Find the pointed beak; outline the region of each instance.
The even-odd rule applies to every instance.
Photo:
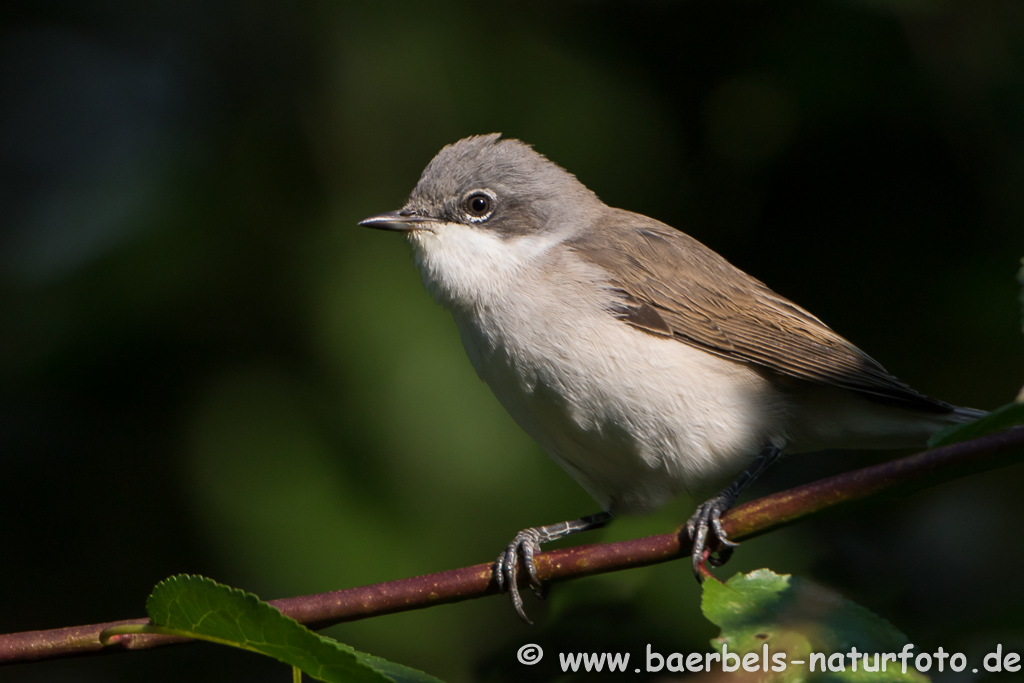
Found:
[[[359,222],[359,226],[402,232],[409,232],[419,229],[423,223],[436,223],[441,221],[435,218],[422,216],[411,210],[405,209],[384,213],[369,217]]]

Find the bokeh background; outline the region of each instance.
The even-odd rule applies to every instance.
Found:
[[[593,502],[519,431],[468,366],[451,321],[423,292],[406,243],[398,236],[356,228],[359,218],[399,207],[436,150],[466,135],[496,131],[525,140],[571,171],[608,202],[679,226],[817,315],[921,391],[960,404],[989,408],[1011,401],[1024,380],[1017,270],[1024,252],[1024,4],[1007,1],[551,2],[50,2],[8,2],[0,13],[0,633],[140,616],[150,587],[172,573],[199,573],[274,598],[365,584],[488,561],[518,529],[595,512]],[[996,643],[1024,652],[1024,544],[1020,539],[1024,471],[1012,468],[807,523],[746,543],[721,576],[762,566],[813,578],[890,619],[922,649],[985,653]],[[338,626],[330,633],[359,648],[455,681],[551,680],[557,651],[703,651],[717,630],[699,616],[699,591],[683,563],[672,563],[559,585],[546,603],[526,598],[538,626],[526,629],[500,597]],[[251,655],[203,645],[4,669],[3,681],[287,681],[288,670]],[[893,455],[850,453],[788,458],[759,484],[762,494]],[[694,501],[680,500],[656,515],[619,521],[589,541],[668,532],[688,517]],[[532,670],[515,663],[516,648],[540,642],[551,656]]]

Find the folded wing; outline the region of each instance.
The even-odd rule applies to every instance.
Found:
[[[668,337],[734,361],[755,364],[788,377],[853,390],[871,398],[929,412],[946,413],[954,409],[949,405],[922,395],[885,371],[882,366],[805,310],[738,269],[693,238],[653,219],[621,210],[610,210],[604,220],[616,225],[604,225],[572,240],[567,245],[608,273],[611,286],[621,293],[621,302],[610,312],[627,324],[654,335]]]

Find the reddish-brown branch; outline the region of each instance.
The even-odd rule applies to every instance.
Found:
[[[959,477],[1024,461],[1024,427],[922,453],[811,483],[738,506],[722,519],[729,537],[739,540],[760,535],[825,510],[885,495],[902,495]],[[471,599],[497,593],[489,563],[400,580],[320,594],[270,601],[283,612],[312,628],[320,628],[337,623]],[[689,538],[678,532],[621,542],[573,547],[542,553],[536,558],[540,579],[552,582],[654,564],[689,555]],[[145,618],[94,625],[0,635],[0,664],[147,648],[186,639],[144,635],[120,635],[103,644],[98,638],[103,629],[122,624],[146,623]]]

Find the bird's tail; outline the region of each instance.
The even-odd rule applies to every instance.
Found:
[[[955,407],[952,412],[946,416],[951,424],[966,423],[975,421],[988,414],[988,411],[981,410],[963,407]]]

